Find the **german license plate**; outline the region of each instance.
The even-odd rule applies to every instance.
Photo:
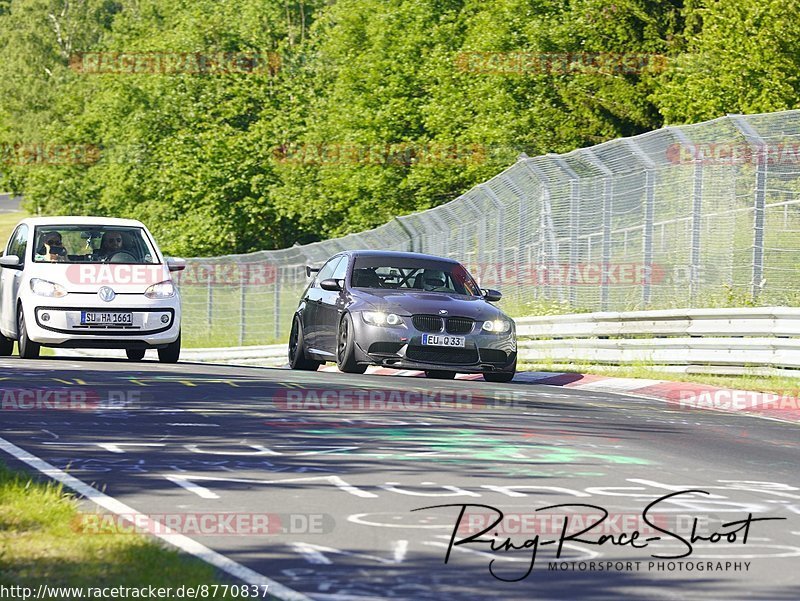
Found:
[[[460,336],[452,336],[428,334],[423,334],[422,339],[422,345],[431,346],[458,347],[465,348],[465,338]]]
[[[81,311],[81,325],[132,325],[132,313],[112,312],[101,312]]]

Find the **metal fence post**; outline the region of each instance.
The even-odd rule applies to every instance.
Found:
[[[655,202],[655,162],[631,139],[627,139],[626,143],[631,151],[645,166],[645,201],[643,239],[643,280],[642,301],[644,307],[651,303],[651,291],[653,264],[653,238]]]
[[[570,180],[569,218],[568,225],[569,247],[568,290],[569,306],[574,307],[577,303],[577,288],[572,280],[575,273],[577,273],[580,250],[578,236],[579,232],[580,202],[581,198],[580,191],[580,177],[563,158],[557,155],[549,154],[548,157],[552,159],[563,172],[567,174]]]
[[[764,251],[767,170],[767,144],[763,138],[747,120],[743,115],[729,115],[729,118],[742,134],[753,149],[757,160],[754,199],[752,268],[751,291],[752,300],[756,301],[763,290],[764,282]]]
[[[587,149],[586,156],[588,161],[603,173],[602,216],[602,228],[603,233],[602,242],[602,257],[600,306],[602,311],[608,310],[609,296],[609,271],[611,260],[611,242],[612,232],[611,227],[612,215],[613,173],[592,151]]]
[[[703,169],[702,160],[696,160],[694,170],[694,181],[692,199],[692,220],[691,257],[690,300],[692,305],[695,305],[699,285],[701,253],[701,232],[702,210],[703,182]]]
[[[273,336],[276,341],[281,340],[281,316],[280,309],[281,305],[280,300],[280,296],[282,287],[281,284],[282,271],[279,266],[276,269],[276,277],[274,285],[274,296],[273,319],[274,321]]]
[[[697,155],[693,160],[694,166],[692,200],[692,214],[690,226],[691,230],[690,261],[690,274],[689,291],[690,305],[694,307],[700,283],[701,241],[702,208],[703,186],[703,169],[702,156]],[[680,129],[668,128],[688,149],[692,146],[692,142]]]
[[[448,225],[439,218],[437,210],[431,210],[428,214],[431,220],[438,226],[439,230],[443,235],[437,241],[439,245],[437,254],[445,256],[449,256],[450,242],[449,229]],[[447,235],[443,234],[447,233]]]
[[[533,290],[537,290],[543,274],[546,275],[545,283],[546,297],[551,299],[550,280],[547,271],[548,263],[555,263],[558,259],[558,243],[553,222],[553,208],[550,202],[550,181],[542,170],[531,158],[522,162],[536,178],[542,186],[539,198],[539,251],[536,258],[536,270],[534,280],[538,287]],[[559,289],[559,301],[564,302],[563,291]]]
[[[529,230],[525,226],[525,208],[526,202],[532,201],[532,197],[529,197],[511,175],[511,169],[507,174],[507,181],[510,188],[518,200],[517,252],[516,255],[516,264],[513,271],[515,273],[516,285],[516,297],[519,302],[524,302],[523,293],[524,275],[522,279],[520,273],[526,274],[530,272],[524,266],[527,261],[525,254],[525,233]],[[523,161],[527,160],[527,155],[519,160]]]
[[[463,196],[464,202],[476,216],[480,216],[479,218],[481,226],[481,230],[476,245],[477,249],[475,254],[476,262],[481,268],[483,270],[485,266],[484,256],[484,244],[486,236],[486,219],[485,214],[476,203],[474,199],[468,196]]]
[[[206,270],[207,274],[207,316],[208,330],[209,334],[211,333],[213,320],[213,305],[214,301],[213,290],[213,283],[212,285],[213,278],[212,269]]]
[[[244,346],[244,344],[246,333],[246,290],[244,274],[240,268],[240,319],[239,342],[239,346]]]
[[[492,203],[496,210],[496,229],[495,233],[496,253],[496,258],[499,269],[504,265],[505,247],[503,233],[503,225],[505,220],[504,209],[503,205],[494,192],[490,187],[484,184],[480,184],[479,187],[484,194]]]
[[[414,237],[406,226],[398,217],[394,217],[394,221],[396,221],[408,238],[408,249],[411,253],[415,251],[415,241]]]

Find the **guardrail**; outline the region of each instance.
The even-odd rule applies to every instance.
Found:
[[[606,312],[515,318],[519,342],[519,358],[523,361],[561,365],[575,362],[616,365],[639,363],[662,366],[696,367],[685,371],[765,373],[765,369],[781,369],[787,375],[794,375],[790,370],[800,367],[800,308],[778,307],[754,308],[658,310],[654,311]],[[209,362],[259,366],[281,366],[286,364],[286,343],[277,345],[230,347],[213,349],[183,349],[181,357],[183,362]],[[98,351],[64,351],[58,355],[97,355]],[[108,351],[108,356],[125,356],[121,351]]]
[[[521,318],[516,320],[521,358],[528,361],[544,361],[561,363],[580,362],[619,364],[639,362],[661,365],[683,365],[773,368],[799,368],[800,362],[800,309],[785,307],[762,307],[726,309],[692,309],[622,312],[606,312]]]

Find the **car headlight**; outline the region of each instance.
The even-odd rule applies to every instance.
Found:
[[[33,293],[42,296],[60,298],[66,296],[68,293],[66,289],[60,285],[49,281],[37,278],[32,278],[30,281],[30,286]]]
[[[398,314],[373,311],[362,311],[361,314],[365,323],[376,326],[400,327],[404,326],[402,319]]]
[[[511,328],[511,322],[507,320],[501,319],[496,319],[498,320],[484,321],[482,327],[484,331],[496,333],[503,333],[508,332]]]
[[[160,299],[175,297],[175,288],[173,283],[170,279],[150,286],[144,293],[147,298],[154,299]]]

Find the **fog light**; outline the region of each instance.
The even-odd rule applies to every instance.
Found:
[[[161,316],[161,322],[165,324],[168,323],[169,319],[169,315],[167,314],[165,314]]]
[[[42,313],[40,316],[40,317],[43,322],[47,322],[50,320],[50,316],[49,313]]]

